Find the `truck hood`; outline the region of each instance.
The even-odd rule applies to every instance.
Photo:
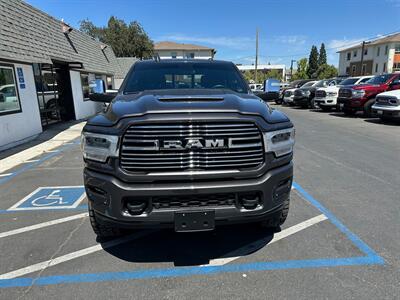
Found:
[[[321,90],[327,92],[338,92],[340,87],[336,85],[334,86],[322,87],[317,89],[317,90]]]
[[[191,113],[214,113],[218,112],[225,113],[237,113],[261,116],[267,123],[273,124],[290,121],[286,115],[276,110],[271,109],[265,102],[256,96],[251,94],[241,94],[233,92],[229,90],[197,90],[193,89],[189,90],[181,89],[183,90],[166,90],[148,91],[127,95],[119,95],[111,102],[106,111],[94,117],[88,121],[88,125],[107,126],[114,126],[121,118],[136,117],[148,114]]]
[[[392,90],[390,91],[384,92],[377,95],[378,96],[388,96],[397,97],[395,98],[400,99],[400,90]]]
[[[385,86],[385,84],[358,84],[360,85],[347,86],[345,87],[349,87],[355,90],[361,90],[361,89],[370,91],[379,89]]]

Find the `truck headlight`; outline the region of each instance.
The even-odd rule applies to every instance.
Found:
[[[352,93],[352,97],[355,98],[362,98],[365,94],[365,90],[353,90]]]
[[[304,95],[308,96],[312,93],[308,90],[305,90],[304,93]]]
[[[275,156],[278,157],[292,153],[295,142],[295,128],[289,128],[270,132],[263,132],[264,139],[264,143],[266,148],[265,151],[268,152],[274,152]]]
[[[84,158],[87,159],[102,162],[106,162],[109,157],[118,157],[119,151],[118,145],[119,137],[117,136],[100,134],[87,132],[83,132],[81,136],[81,147],[83,154]]]

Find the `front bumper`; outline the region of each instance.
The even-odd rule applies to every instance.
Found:
[[[331,107],[335,107],[337,104],[337,98],[335,97],[326,97],[322,98],[314,98],[314,102],[318,105],[320,106]]]
[[[400,106],[386,106],[375,104],[372,107],[372,111],[378,115],[379,116],[384,116],[396,118],[400,118]]]
[[[291,161],[289,164],[270,170],[259,178],[219,181],[204,181],[160,183],[125,183],[114,177],[87,169],[84,170],[84,181],[88,200],[98,216],[98,222],[111,223],[118,227],[131,228],[155,227],[160,228],[173,228],[175,212],[211,210],[215,211],[215,223],[219,224],[249,222],[276,217],[280,212],[284,201],[289,198],[293,175],[293,166]],[[216,206],[205,206],[178,208],[156,208],[153,203],[156,197],[179,198],[218,195],[226,194],[235,195],[235,200],[232,205]],[[240,199],[250,194],[256,194],[260,197],[256,207],[251,209],[244,208]],[[141,202],[146,203],[146,207],[142,213],[134,214],[127,208],[127,204],[132,202],[136,203]]]
[[[337,100],[338,103],[342,109],[347,110],[361,110],[363,109],[363,105],[365,101],[364,99],[360,98],[352,99],[354,98],[344,98],[338,97]]]
[[[301,96],[303,97],[297,96],[297,97],[295,96],[293,100],[294,104],[297,106],[305,106],[309,104],[309,98],[306,96]]]

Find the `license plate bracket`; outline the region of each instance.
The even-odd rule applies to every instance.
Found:
[[[175,212],[174,216],[175,230],[176,232],[205,231],[213,230],[215,227],[215,211],[211,210],[205,210],[203,211],[195,211]]]

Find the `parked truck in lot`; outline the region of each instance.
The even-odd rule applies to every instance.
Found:
[[[256,222],[274,228],[284,222],[288,214],[293,172],[292,160],[295,130],[292,123],[283,113],[272,109],[252,93],[239,71],[233,63],[220,61],[182,60],[138,61],[130,70],[117,95],[91,94],[91,100],[108,102],[114,97],[106,111],[90,119],[82,131],[82,147],[85,165],[84,174],[84,183],[88,200],[91,225],[99,238],[120,234],[124,228],[171,227],[177,232],[211,230],[217,225]]]
[[[339,89],[338,100],[339,105],[341,110],[347,115],[352,115],[359,111],[363,111],[366,117],[370,117],[372,114],[372,106],[375,102],[375,97],[380,93],[391,90],[400,89],[400,73],[394,73],[390,74],[386,74],[380,75],[375,76],[369,80],[364,84],[347,87],[343,87]]]
[[[304,86],[294,91],[294,95],[293,99],[294,105],[299,106],[303,108],[315,108],[315,104],[314,100],[316,91],[319,88],[323,87],[327,87],[331,85],[336,85],[339,80],[337,79],[325,79],[316,82],[313,84],[309,86]]]
[[[391,120],[400,120],[400,89],[394,90],[382,93],[377,95],[376,100],[372,107],[373,112],[377,114],[380,119],[384,121]]]
[[[314,101],[315,105],[316,105],[324,111],[329,111],[333,108],[337,108],[337,102],[338,92],[341,87],[350,86],[354,85],[361,84],[372,78],[372,76],[361,76],[359,77],[352,77],[344,79],[343,81],[337,82],[337,85],[331,85],[326,87],[318,88],[316,91]]]

